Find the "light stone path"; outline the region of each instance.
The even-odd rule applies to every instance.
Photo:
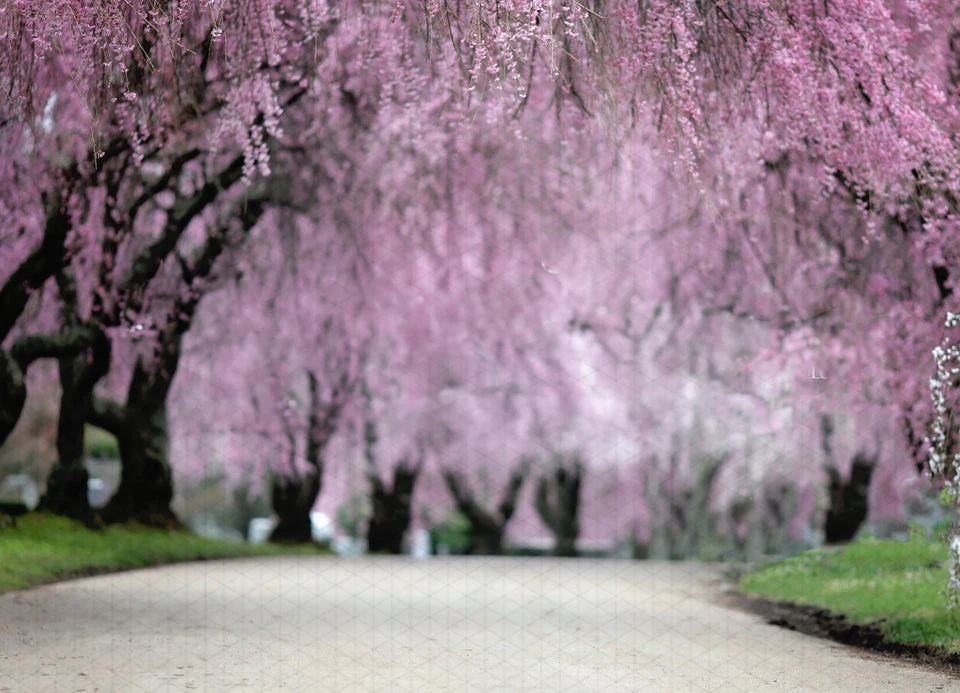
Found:
[[[717,691],[854,693],[960,691],[960,680],[891,661],[864,657],[849,648],[765,624],[761,618],[719,605],[720,569],[702,564],[546,559],[429,559],[288,557],[188,564],[84,579],[0,596],[0,692],[33,693],[172,691],[408,692],[678,692]]]

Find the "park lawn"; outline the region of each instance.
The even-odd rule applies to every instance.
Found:
[[[876,624],[889,642],[910,645],[926,645],[950,652],[960,652],[960,610],[948,611],[945,590],[948,578],[948,552],[944,543],[915,536],[906,542],[865,539],[839,549],[819,549],[760,567],[741,578],[739,586],[742,593],[771,600],[821,608],[845,617],[847,622],[859,625]]]
[[[304,545],[294,546],[254,545],[213,540],[187,532],[172,532],[135,526],[117,526],[92,531],[80,524],[64,518],[31,512],[17,519],[16,528],[0,529],[0,593],[32,587],[74,577],[188,561],[244,557],[301,554],[321,555],[330,552],[318,546]]]

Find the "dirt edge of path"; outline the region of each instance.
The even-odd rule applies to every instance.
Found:
[[[919,666],[960,679],[960,653],[952,653],[927,645],[907,645],[887,641],[878,622],[864,625],[849,623],[845,617],[821,608],[771,600],[741,593],[731,586],[723,591],[721,601],[725,604],[762,617],[767,623],[812,636],[828,639],[857,649],[862,652]]]

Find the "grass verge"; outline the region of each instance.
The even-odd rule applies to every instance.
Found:
[[[288,546],[239,544],[208,539],[188,532],[172,532],[129,525],[109,527],[102,530],[89,530],[82,525],[67,519],[43,514],[32,513],[18,518],[16,528],[0,529],[0,593],[32,587],[71,578],[188,561],[297,554],[320,555],[329,552],[321,548],[308,545]]]
[[[795,557],[760,567],[740,578],[739,589],[742,594],[761,598],[781,607],[794,606],[795,613],[809,615],[819,608],[818,621],[824,624],[824,634],[835,636],[831,630],[860,633],[859,638],[869,640],[870,633],[882,635],[883,645],[921,646],[948,654],[960,654],[960,611],[948,610],[945,589],[948,577],[947,550],[943,543],[915,536],[906,542],[865,539],[842,548],[813,550]]]

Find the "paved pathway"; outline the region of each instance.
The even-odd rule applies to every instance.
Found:
[[[287,557],[189,564],[85,579],[0,596],[0,692],[263,691],[375,693],[454,691],[468,693],[535,691],[681,693],[706,691],[854,693],[960,691],[960,680],[893,662],[864,657],[852,649],[765,624],[761,618],[719,605],[719,569],[699,564],[615,561],[527,559],[428,559]]]

